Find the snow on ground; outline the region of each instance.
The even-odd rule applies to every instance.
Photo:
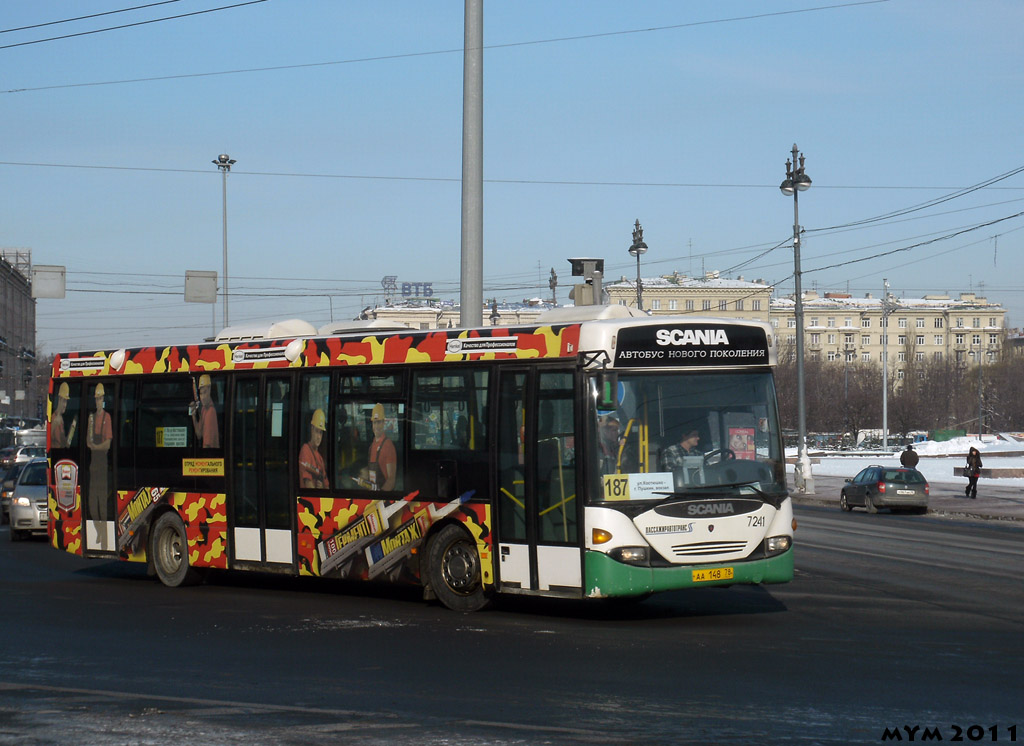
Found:
[[[959,472],[966,463],[966,455],[970,447],[979,448],[985,468],[1024,468],[1024,442],[1003,439],[995,440],[962,437],[943,442],[926,441],[913,445],[920,457],[917,468],[931,483],[957,483],[965,481]],[[847,452],[809,451],[812,462],[819,458],[821,463],[812,463],[811,475],[852,477],[868,465],[898,466],[903,447],[888,452],[876,451],[867,452],[851,451]],[[1000,485],[1024,487],[1024,478],[1002,478],[997,481]],[[796,448],[786,448],[786,455],[791,458],[797,455]],[[794,469],[793,464],[788,464],[788,470],[791,475]]]

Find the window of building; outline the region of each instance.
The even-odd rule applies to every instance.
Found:
[[[830,351],[827,353],[827,357],[828,361],[834,361],[838,359],[838,353],[834,351]]]
[[[852,325],[852,318],[848,317],[844,319],[844,326],[847,327],[851,327]]]
[[[861,361],[867,363],[871,361],[871,353],[867,352],[863,352],[861,356]]]
[[[973,317],[973,322],[972,326],[975,328],[979,328],[981,326],[980,322],[980,318],[975,317],[974,319]]]
[[[809,335],[811,344],[815,345],[820,344],[820,333],[813,333]]]
[[[901,368],[896,371],[897,376],[896,376],[898,380],[903,380],[904,378],[904,372]]]
[[[925,319],[923,318],[917,318],[916,321],[916,328],[925,328]]]
[[[919,362],[923,362],[924,361],[925,353],[923,352],[916,352],[915,355],[915,360]]]
[[[956,320],[956,327],[958,328],[962,328],[964,327],[963,318],[959,316]]]
[[[943,317],[936,317],[934,320],[934,327],[938,329],[944,328],[944,321]]]
[[[898,335],[897,342],[897,344],[901,346],[905,346],[907,341],[907,336],[905,335]]]
[[[832,345],[836,344],[836,340],[837,338],[835,334],[829,334],[827,335],[828,339],[828,345]]]
[[[862,328],[871,328],[871,321],[870,317],[863,317],[861,320],[861,324]]]
[[[997,327],[998,325],[997,320],[994,316],[989,318],[989,324],[987,324],[991,327]]]
[[[778,318],[771,318],[770,322],[772,327],[776,329],[779,327],[779,322]]]
[[[936,351],[933,355],[933,359],[937,362],[941,362],[943,358],[943,352],[941,351]]]
[[[678,307],[678,301],[674,299],[670,299],[669,302],[669,310],[675,311]]]
[[[791,318],[793,317],[787,319],[787,327],[790,328],[796,328],[796,322],[795,318]]]
[[[940,346],[944,344],[944,339],[943,335],[934,335],[934,344]]]
[[[917,335],[916,338],[916,342],[914,342],[918,345],[922,345],[922,347],[925,343],[925,335]]]
[[[728,311],[728,301],[722,298],[719,302],[718,307],[719,311]]]
[[[827,325],[830,329],[835,327],[835,318],[833,317],[828,317],[827,320]]]
[[[735,310],[739,311],[743,311],[744,309],[744,301],[741,299],[735,301]]]
[[[810,326],[814,327],[818,326],[818,318],[816,317],[811,317],[810,322]]]
[[[998,342],[998,335],[990,332],[989,337],[989,345],[996,345]]]
[[[702,300],[702,310],[707,311],[711,310],[712,306],[712,301],[708,299]]]
[[[685,300],[685,310],[689,311],[693,311],[694,309],[694,302],[692,299],[689,299]]]
[[[656,299],[651,301],[651,310],[660,310],[661,308],[661,303],[660,299]]]
[[[957,333],[955,336],[955,345],[961,345],[965,344],[965,334]]]
[[[907,328],[907,319],[905,318],[899,318],[898,321],[898,328],[903,329]]]
[[[871,336],[869,335],[862,335],[861,338],[861,344],[864,345],[870,345],[871,343]]]
[[[906,361],[906,355],[905,351],[900,350],[897,354],[897,361],[902,363]]]
[[[979,346],[981,343],[981,335],[979,334],[975,334],[973,335],[972,336],[972,345]]]
[[[761,309],[761,300],[757,299],[753,300],[752,301],[752,310],[756,311],[760,311]]]

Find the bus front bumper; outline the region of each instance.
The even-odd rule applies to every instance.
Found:
[[[719,563],[708,565],[690,565],[674,567],[647,567],[624,564],[600,552],[586,551],[584,560],[586,596],[592,598],[641,596],[656,592],[706,586],[724,586],[738,584],[786,583],[792,580],[794,568],[793,548],[777,556],[760,560],[746,560],[734,563]],[[703,573],[713,579],[697,579],[695,571],[720,569],[728,567],[732,569],[732,577],[727,579],[714,579],[719,573]]]

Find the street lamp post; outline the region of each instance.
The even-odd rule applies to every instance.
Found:
[[[983,387],[982,368],[984,360],[984,346],[983,342],[979,342],[978,363],[978,435],[979,443],[982,439],[983,427]]]
[[[643,239],[643,230],[637,218],[632,235],[632,243],[629,249],[630,255],[635,256],[637,261],[637,278],[636,283],[637,305],[638,310],[643,310],[642,299],[641,256],[649,249]]]
[[[888,330],[888,318],[894,309],[889,297],[889,285],[887,279],[883,278],[883,294],[881,303],[882,337],[883,388],[882,409],[882,450],[888,450],[888,418],[887,414],[888,394],[888,359],[887,352]]]
[[[802,279],[800,261],[800,230],[798,212],[798,194],[811,186],[811,179],[805,174],[804,157],[794,143],[792,151],[792,159],[786,161],[786,179],[780,184],[780,191],[786,196],[792,195],[794,200],[794,231],[793,235],[794,259],[797,377],[798,401],[798,458],[795,470],[795,487],[807,494],[814,494],[814,488],[806,442],[806,418],[804,368],[804,324],[802,294]]]
[[[226,179],[232,165],[237,162],[226,154],[220,154],[213,162],[222,173],[222,203],[223,207],[222,218],[223,248],[223,325],[226,329],[229,325],[228,282],[228,244]]]

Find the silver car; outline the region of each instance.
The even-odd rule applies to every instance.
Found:
[[[28,462],[21,471],[13,490],[10,507],[10,539],[16,541],[30,534],[45,534],[47,530],[48,508],[47,502],[48,492],[48,461],[44,457]]]

